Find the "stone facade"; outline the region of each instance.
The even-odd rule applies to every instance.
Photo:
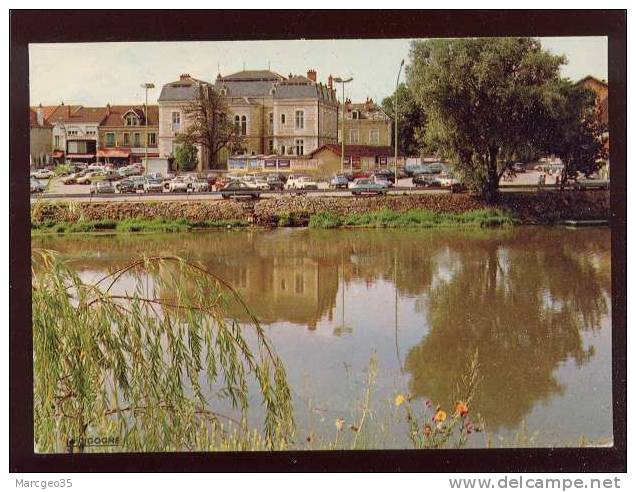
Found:
[[[391,146],[391,134],[392,120],[372,99],[368,99],[363,103],[353,103],[348,99],[345,103],[345,144],[375,146]],[[342,121],[340,121],[339,130],[339,141],[342,141]]]
[[[180,80],[164,85],[159,100],[159,157],[166,158],[172,155],[176,133],[187,127],[188,123],[185,119],[184,109],[195,96],[199,84],[210,84],[227,98],[230,115],[244,137],[244,155],[285,155],[306,156],[324,144],[337,142],[338,103],[333,88],[316,81],[316,73],[312,70],[308,71],[307,76],[291,75],[284,77],[272,71],[245,71],[225,76],[219,74],[213,84],[193,78],[187,74],[181,75]],[[207,159],[200,151],[199,169],[203,169]],[[180,115],[179,129],[174,129],[173,120],[176,113]]]
[[[30,108],[30,162],[31,166],[39,167],[47,163],[52,149],[52,126],[44,119],[44,111],[41,105],[35,108]]]

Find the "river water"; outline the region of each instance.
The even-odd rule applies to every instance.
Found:
[[[409,447],[408,427],[393,400],[398,393],[411,396],[413,408],[423,408],[428,399],[450,410],[467,365],[477,352],[479,385],[470,410],[485,422],[484,432],[472,435],[469,446],[480,447],[491,445],[568,446],[608,444],[612,441],[610,230],[605,228],[577,230],[552,227],[520,227],[504,230],[338,230],[320,231],[304,229],[244,230],[153,235],[40,237],[33,240],[33,247],[58,250],[88,281],[143,254],[176,254],[200,263],[235,286],[261,321],[278,354],[283,358],[293,393],[298,433],[303,447],[319,446],[319,439],[334,439],[336,418],[345,420],[345,431],[359,419],[369,361],[374,357],[378,370],[372,388],[368,430],[363,437],[362,446]],[[261,416],[256,397],[250,412],[255,424]]]

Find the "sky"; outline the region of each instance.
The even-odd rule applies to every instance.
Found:
[[[289,73],[305,75],[308,69],[316,69],[318,80],[326,83],[329,74],[355,79],[346,86],[346,95],[356,103],[370,97],[379,102],[393,92],[401,58],[408,60],[410,40],[406,39],[364,40],[237,41],[217,42],[87,43],[33,44],[29,45],[30,63],[30,104],[56,105],[61,102],[91,106],[103,106],[107,104],[138,104],[144,101],[145,95],[139,84],[152,81],[157,88],[148,91],[148,103],[155,103],[163,84],[178,80],[180,73],[187,73],[197,78],[214,82],[218,73],[226,75],[245,69],[269,69],[287,77]],[[556,54],[565,54],[569,63],[562,68],[562,76],[577,80],[589,74],[607,80],[607,37],[555,37],[540,39],[545,48]]]

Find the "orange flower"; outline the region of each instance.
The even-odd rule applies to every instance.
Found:
[[[434,417],[434,419],[437,423],[441,423],[445,421],[447,417],[447,415],[445,411],[440,409],[441,410],[438,410]]]
[[[465,403],[461,401],[457,401],[455,404],[455,408],[456,412],[459,416],[464,417],[468,412],[468,407]]]

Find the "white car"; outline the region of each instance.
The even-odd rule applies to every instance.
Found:
[[[288,179],[285,185],[285,189],[291,189],[308,190],[310,189],[315,190],[319,189],[317,183],[311,178],[307,176],[299,176],[291,175]]]
[[[460,184],[460,182],[456,177],[455,179],[454,175],[449,173],[450,174],[445,174],[439,175],[438,180],[441,186],[444,187],[449,187]]]
[[[371,179],[374,183],[378,184],[387,188],[388,188],[392,185],[388,179],[378,175],[374,175]]]
[[[168,192],[187,192],[190,181],[181,176],[177,176],[172,180],[168,184]]]
[[[48,179],[54,176],[54,175],[53,171],[46,169],[40,169],[42,170],[38,170],[33,173],[31,173],[31,176],[37,179]]]

